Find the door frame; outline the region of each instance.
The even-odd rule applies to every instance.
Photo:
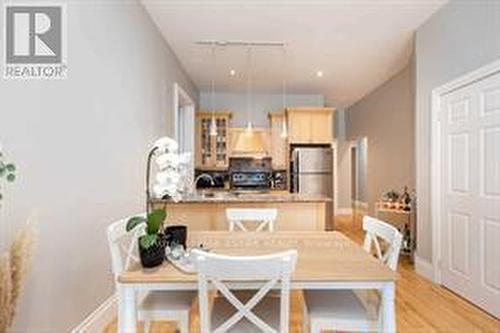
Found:
[[[181,105],[181,99],[188,101],[188,104],[192,105],[193,117],[195,111],[196,105],[194,101],[184,89],[176,82],[174,84],[173,98],[174,116],[174,127],[173,131],[175,140],[180,141],[178,127],[179,129],[179,119],[178,115],[179,109]],[[194,160],[194,139],[195,133],[194,122],[193,125],[193,150],[192,152]]]
[[[357,206],[358,172],[357,173],[358,167],[358,149],[357,142],[358,141],[354,140],[349,143],[349,160],[350,164],[349,166],[350,180],[349,184],[350,188],[350,204],[351,212],[354,219],[355,215]]]
[[[336,213],[337,215],[338,209],[338,145],[337,140],[334,140],[331,146],[333,150],[332,159],[333,159],[332,163],[333,167],[332,173],[333,191],[333,206],[332,204],[333,213],[331,218],[334,220]]]
[[[441,284],[441,215],[442,205],[440,191],[441,193],[441,139],[440,135],[441,131],[441,121],[440,117],[441,111],[441,101],[444,96],[456,90],[487,78],[500,72],[500,60],[497,60],[478,69],[461,76],[442,85],[432,90],[431,123],[431,171],[430,175],[431,185],[431,191],[430,195],[431,201],[430,214],[431,212],[432,236],[432,278],[435,283]]]

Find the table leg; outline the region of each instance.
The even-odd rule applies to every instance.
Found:
[[[389,333],[396,332],[396,325],[395,302],[395,283],[393,282],[386,283],[382,291],[382,317],[383,333]]]
[[[121,284],[118,284],[118,305],[119,309],[118,314],[118,333],[136,333],[137,327],[137,319],[136,302],[135,291],[133,287]]]

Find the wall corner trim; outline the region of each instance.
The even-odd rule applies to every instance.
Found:
[[[415,255],[415,269],[418,274],[434,282],[434,268],[431,262],[424,259],[418,256],[418,255],[419,254]]]
[[[116,318],[117,312],[117,294],[115,293],[107,299],[95,310],[89,315],[75,328],[70,333],[80,333],[103,332],[108,325]]]

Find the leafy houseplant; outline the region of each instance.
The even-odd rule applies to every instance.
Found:
[[[1,147],[0,148],[0,202],[3,198],[3,197],[1,185],[2,180],[4,179],[8,182],[14,182],[16,179],[16,168],[15,164],[12,163],[7,161],[4,156]]]
[[[142,265],[147,268],[155,267],[162,264],[164,259],[165,240],[163,232],[163,227],[166,217],[166,213],[164,209],[156,209],[145,216],[136,216],[129,219],[126,226],[126,230],[129,232],[142,225],[145,224],[145,234],[139,237],[139,251]]]
[[[383,194],[383,199],[384,201],[395,202],[399,199],[400,195],[399,193],[394,190],[389,190]]]

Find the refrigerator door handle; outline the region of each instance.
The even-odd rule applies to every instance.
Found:
[[[299,173],[300,165],[299,160],[300,162],[300,151],[298,150],[293,150],[292,154],[293,168],[292,172],[295,174],[297,174]]]
[[[299,157],[300,151],[296,149],[295,148],[292,152],[292,171],[291,169],[292,175],[292,184],[293,192],[295,193],[299,193],[299,173],[300,167],[299,163],[300,159]]]

